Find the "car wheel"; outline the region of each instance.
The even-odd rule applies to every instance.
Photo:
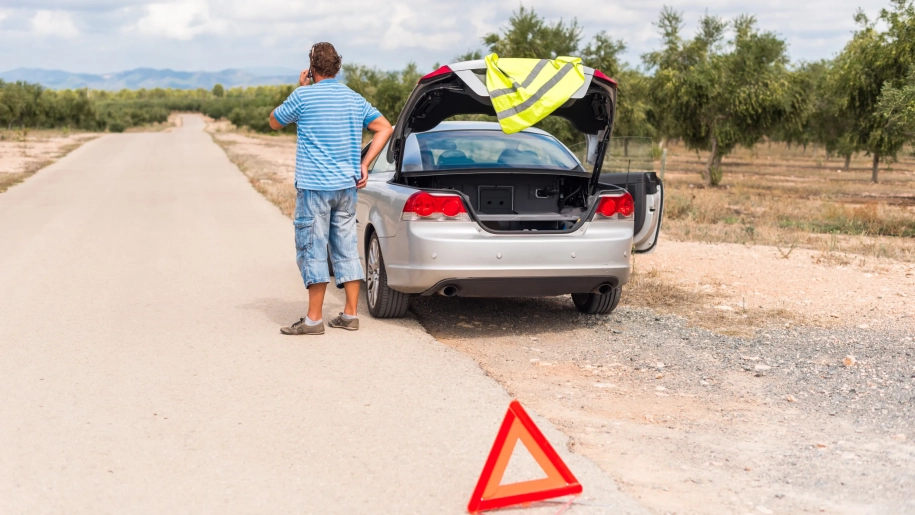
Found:
[[[620,301],[622,287],[617,287],[607,294],[581,293],[572,293],[572,299],[574,304],[579,311],[586,314],[609,314],[616,308]]]
[[[374,318],[400,318],[406,315],[409,305],[410,295],[388,288],[386,272],[378,238],[376,234],[372,234],[366,258],[366,294],[369,311]]]

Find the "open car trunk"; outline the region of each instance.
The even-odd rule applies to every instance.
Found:
[[[460,192],[473,217],[482,227],[491,232],[571,232],[587,221],[594,211],[598,192],[623,189],[629,191],[634,201],[634,240],[636,251],[649,251],[654,248],[660,223],[662,193],[660,181],[654,173],[616,174],[601,176],[601,169],[612,131],[616,102],[616,83],[599,72],[585,67],[585,82],[571,98],[550,115],[567,120],[573,128],[585,136],[586,144],[580,164],[573,156],[571,166],[539,166],[513,165],[498,167],[504,156],[492,157],[481,165],[457,149],[433,142],[422,145],[410,136],[432,131],[447,119],[463,115],[496,115],[485,85],[485,63],[481,60],[449,65],[421,79],[400,114],[386,157],[387,163],[394,163],[394,182],[422,189]],[[505,149],[512,159],[524,159],[525,150]],[[415,146],[413,162],[404,155],[411,153],[410,144]],[[592,164],[592,171],[584,168]]]
[[[552,231],[572,231],[589,211],[588,195],[589,177],[578,174],[563,175],[552,173],[514,173],[480,172],[476,173],[440,174],[406,177],[406,184],[422,189],[448,190],[462,193],[476,220],[485,228],[493,232]]]

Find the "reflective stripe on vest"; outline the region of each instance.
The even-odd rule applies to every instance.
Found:
[[[565,56],[550,60],[499,58],[495,53],[485,57],[487,67],[486,84],[493,106],[503,131],[509,134],[517,132],[534,125],[560,107],[584,84],[585,78],[581,59]]]

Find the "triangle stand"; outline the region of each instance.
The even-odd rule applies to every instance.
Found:
[[[529,503],[582,492],[582,487],[574,476],[517,400],[513,400],[510,404],[468,506],[469,513]],[[515,447],[519,440],[523,444],[546,474],[546,478],[526,481],[505,485],[500,484]]]

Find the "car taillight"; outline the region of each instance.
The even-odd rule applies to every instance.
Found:
[[[467,212],[462,198],[456,195],[438,194],[433,195],[427,192],[419,192],[412,195],[407,201],[403,209],[402,220],[410,221],[431,220],[450,220],[469,221],[470,217]]]
[[[436,77],[447,74],[452,73],[450,66],[445,65],[419,79],[418,83],[426,82]]]
[[[619,215],[617,218],[629,218],[634,212],[634,201],[629,193],[626,192],[621,195],[603,196],[601,197],[597,207],[597,215],[604,218],[613,218]]]
[[[611,83],[615,85],[617,85],[617,81],[609,77],[599,70],[595,69],[593,73],[594,77]]]

